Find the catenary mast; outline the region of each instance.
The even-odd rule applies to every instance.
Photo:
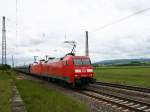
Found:
[[[5,16],[3,16],[2,21],[2,65],[3,65],[7,64],[6,51],[6,34],[5,21]]]

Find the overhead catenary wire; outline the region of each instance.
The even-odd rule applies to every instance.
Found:
[[[140,10],[132,14],[119,19],[112,22],[104,25],[98,28],[97,28],[91,32],[96,32],[100,30],[102,30],[110,26],[117,24],[130,18],[139,14],[147,11],[150,10],[150,8],[147,8]]]
[[[16,0],[16,38],[17,40],[18,28],[18,1]]]

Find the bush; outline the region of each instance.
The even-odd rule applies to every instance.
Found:
[[[5,65],[0,65],[0,70],[4,70],[11,69],[11,66],[7,64]]]

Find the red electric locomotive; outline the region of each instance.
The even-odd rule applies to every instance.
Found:
[[[59,59],[51,58],[47,61],[42,60],[37,63],[33,63],[35,64],[30,65],[30,73],[38,75],[45,77],[56,79],[63,80],[63,81],[76,86],[77,85],[82,85],[95,82],[93,76],[94,78],[93,68],[91,64],[90,58],[86,56],[76,56],[72,53],[70,53],[65,56],[65,57]]]
[[[90,59],[88,56],[75,56],[75,53],[73,53],[76,46],[76,43],[73,41],[71,41],[72,46],[73,44],[73,50],[72,48],[71,53],[69,53],[65,56],[64,57],[59,59],[51,58],[50,57],[48,61],[40,60],[37,64],[37,62],[29,66],[29,69],[30,73],[43,77],[51,78],[54,79],[58,79],[62,81],[66,82],[75,86],[77,85],[81,86],[86,84],[95,82],[94,77],[93,67],[92,67]],[[66,41],[66,43],[70,43],[70,41]]]

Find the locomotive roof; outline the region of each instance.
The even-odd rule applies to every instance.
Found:
[[[87,56],[73,56],[73,58],[90,58]]]
[[[63,58],[90,58],[87,56],[76,56],[68,55]]]

